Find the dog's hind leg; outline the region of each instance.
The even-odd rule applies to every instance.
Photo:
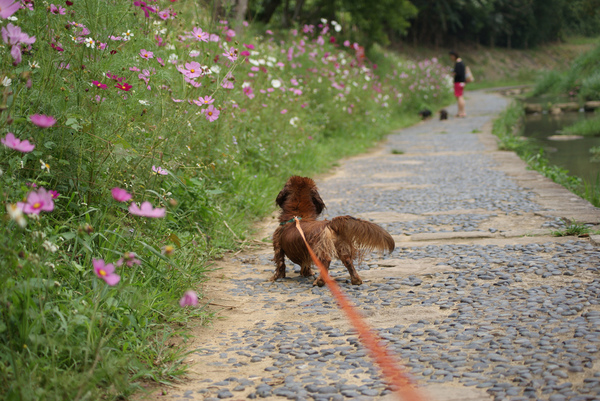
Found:
[[[317,286],[321,287],[325,285],[325,282],[321,276],[320,274],[319,276],[313,283],[313,285],[317,285]],[[331,264],[331,259],[325,259],[327,260],[322,260],[322,262],[324,266],[327,271],[329,270],[330,262]]]
[[[274,249],[274,256],[273,261],[275,262],[276,268],[275,273],[269,281],[274,281],[281,278],[285,278],[286,276],[285,253],[281,247],[278,240],[277,241],[274,235],[273,245]]]
[[[348,255],[344,255],[339,258],[340,259],[349,272],[351,279],[351,283],[354,285],[361,285],[363,282],[353,265],[353,258]]]

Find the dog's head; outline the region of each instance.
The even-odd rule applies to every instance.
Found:
[[[298,215],[310,212],[313,206],[317,216],[323,211],[323,209],[326,207],[318,192],[315,182],[310,178],[306,177],[292,176],[288,180],[276,198],[276,203],[287,212],[293,212],[287,209],[295,209]]]

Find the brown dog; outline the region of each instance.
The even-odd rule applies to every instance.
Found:
[[[358,286],[363,282],[353,266],[353,260],[359,259],[367,252],[374,250],[387,251],[392,252],[396,246],[392,237],[380,227],[372,223],[349,216],[341,216],[328,220],[315,220],[325,207],[324,203],[319,194],[315,182],[308,177],[291,176],[275,200],[282,210],[279,217],[280,225],[273,234],[274,260],[276,268],[272,281],[286,276],[285,255],[293,262],[301,266],[301,275],[305,277],[313,276],[312,267],[313,263],[306,247],[295,225],[294,216],[301,219],[300,223],[308,242],[317,256],[328,270],[332,258],[339,258],[348,270],[351,278],[351,283]],[[320,286],[324,285],[324,280],[320,277],[313,283]]]

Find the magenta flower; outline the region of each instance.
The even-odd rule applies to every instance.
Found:
[[[212,122],[218,119],[220,114],[220,111],[211,104],[204,112],[206,116],[206,119],[210,122]]]
[[[252,50],[255,49],[254,45],[250,44],[244,44],[242,45],[248,49]]]
[[[127,83],[118,83],[120,84],[116,84],[115,87],[124,91],[128,91],[133,87]]]
[[[115,264],[120,267],[125,263],[128,267],[132,267],[134,265],[140,265],[141,261],[140,260],[136,258],[136,254],[133,252],[126,252],[122,255],[124,256],[118,260]]]
[[[150,202],[146,201],[141,204],[141,208],[135,203],[130,203],[129,210],[131,214],[144,217],[155,218],[161,218],[165,216],[166,212],[166,208],[153,208]]]
[[[60,192],[59,194],[58,192],[54,190],[49,190],[51,191],[47,191],[51,194],[52,199],[56,199],[60,196]]]
[[[150,59],[154,57],[154,53],[145,49],[141,49],[139,54],[140,54],[141,57],[145,59]]]
[[[51,4],[49,10],[52,14],[59,15],[65,15],[66,13],[66,9],[61,6],[57,6],[53,4]]]
[[[208,105],[212,104],[214,101],[214,99],[209,95],[208,95],[204,97],[199,97],[199,101],[203,104]]]
[[[153,165],[152,167],[152,171],[156,174],[163,175],[168,175],[168,171],[159,166],[160,167],[157,167]]]
[[[201,41],[208,42],[209,36],[210,35],[206,32],[203,32],[202,28],[194,27],[191,33],[198,41]]]
[[[42,187],[37,191],[33,191],[28,194],[26,202],[18,202],[17,205],[24,213],[29,214],[34,214],[39,215],[40,211],[44,211],[51,212],[54,208],[54,203],[53,199],[52,194]]]
[[[22,141],[14,136],[14,134],[9,132],[5,138],[0,138],[0,142],[7,147],[20,152],[25,153],[31,152],[36,146],[32,144],[27,140]]]
[[[0,18],[5,19],[6,19],[16,12],[20,7],[20,1],[16,1],[14,2],[11,0],[0,0]]]
[[[149,18],[149,14],[150,12],[154,13],[158,12],[152,7],[148,6],[146,2],[144,1],[136,1],[133,3],[135,7],[136,6],[140,7],[144,12],[146,18]]]
[[[240,51],[240,56],[244,56],[245,57],[250,56],[250,52],[246,50],[245,50],[241,52]]]
[[[100,82],[96,80],[92,81],[93,85],[100,89],[106,89],[107,87],[107,85]]]
[[[247,86],[243,88],[243,92],[251,99],[255,97],[254,93],[253,95],[253,89],[249,86]]]
[[[113,286],[117,284],[120,280],[120,276],[114,273],[115,268],[114,268],[113,264],[105,264],[104,259],[93,259],[94,272],[97,276],[105,281],[108,285]]]
[[[125,202],[129,201],[132,197],[133,196],[126,191],[126,190],[116,187],[115,187],[111,189],[111,191],[112,197],[116,200],[120,202]]]
[[[198,304],[198,297],[195,291],[190,290],[185,292],[183,296],[180,300],[179,303],[182,308],[189,305],[190,306],[197,306]]]
[[[283,114],[285,114],[289,111],[286,109],[282,109],[280,113]]]
[[[45,115],[37,114],[36,114],[28,116],[30,117],[30,121],[37,126],[43,128],[47,128],[52,126],[56,123],[56,119],[54,117]]]

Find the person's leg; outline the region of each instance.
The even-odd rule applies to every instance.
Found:
[[[460,96],[457,98],[458,110],[458,116],[461,117],[466,117],[465,105],[465,101],[464,96]]]

